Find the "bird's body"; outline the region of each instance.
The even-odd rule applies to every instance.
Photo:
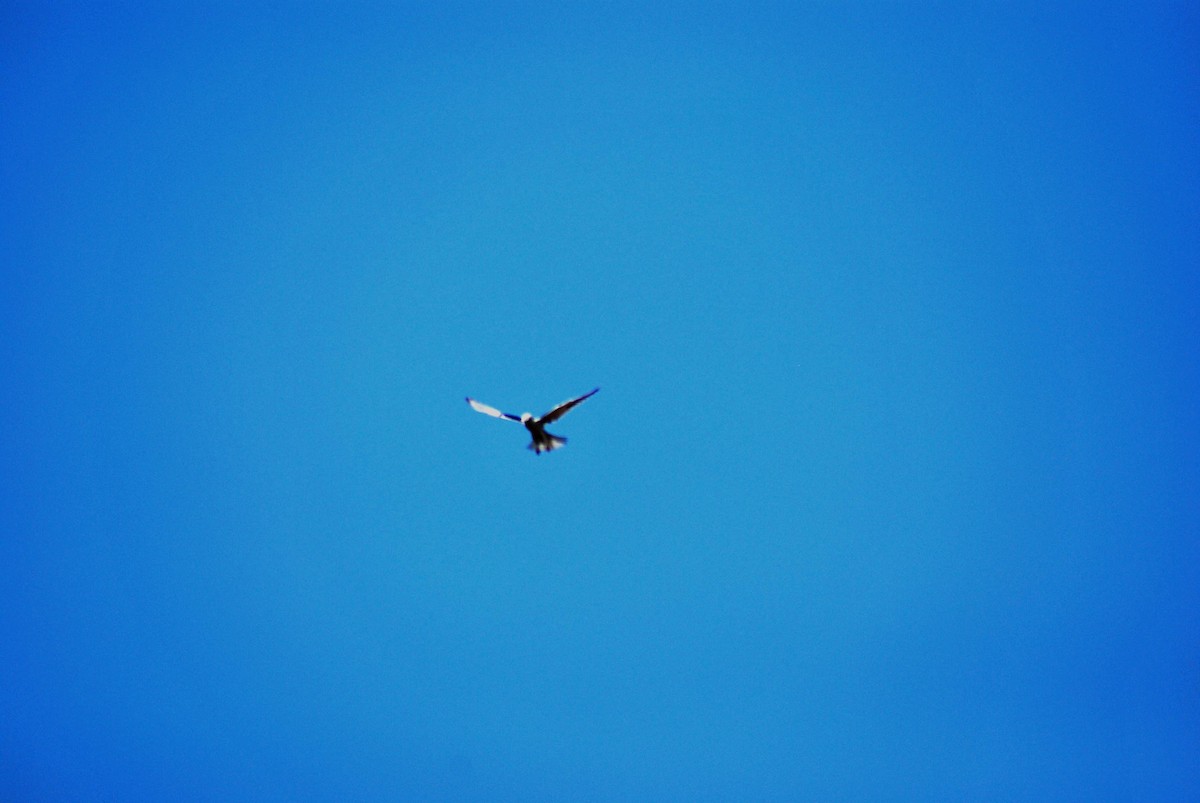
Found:
[[[518,416],[506,413],[477,401],[467,396],[466,400],[474,410],[493,417],[522,423],[532,436],[532,442],[527,447],[539,455],[544,451],[551,451],[564,445],[568,439],[546,432],[545,425],[555,421],[575,406],[598,392],[599,388],[595,389],[579,397],[565,401],[540,417],[535,417],[528,412]]]

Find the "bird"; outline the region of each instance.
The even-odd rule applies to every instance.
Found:
[[[519,416],[503,412],[469,397],[465,399],[473,409],[488,416],[522,423],[532,436],[532,441],[527,447],[537,455],[551,451],[564,445],[568,439],[547,432],[544,427],[560,418],[570,410],[599,391],[599,386],[583,395],[561,403],[540,417],[535,417],[527,412]]]

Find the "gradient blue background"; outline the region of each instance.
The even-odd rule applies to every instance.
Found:
[[[500,799],[1197,799],[1200,790],[1200,15],[1190,3],[608,4],[559,10],[521,4],[17,4],[0,12],[0,332],[3,436],[0,440],[0,799],[16,801]],[[598,384],[604,390],[553,428],[572,443],[536,459],[521,428],[472,413],[463,396],[534,414]]]

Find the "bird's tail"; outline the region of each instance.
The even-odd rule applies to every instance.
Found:
[[[554,450],[566,444],[568,438],[551,435],[547,432],[547,437],[545,441],[540,442],[536,440],[528,445],[528,448],[532,450],[537,454]]]

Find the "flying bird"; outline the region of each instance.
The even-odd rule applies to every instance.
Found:
[[[599,391],[598,387],[583,395],[563,402],[537,419],[527,412],[519,416],[506,413],[468,397],[465,399],[475,411],[494,417],[522,423],[532,436],[532,441],[527,448],[539,455],[544,451],[551,451],[565,444],[567,439],[547,432],[544,428],[546,424],[556,421],[577,405]]]

